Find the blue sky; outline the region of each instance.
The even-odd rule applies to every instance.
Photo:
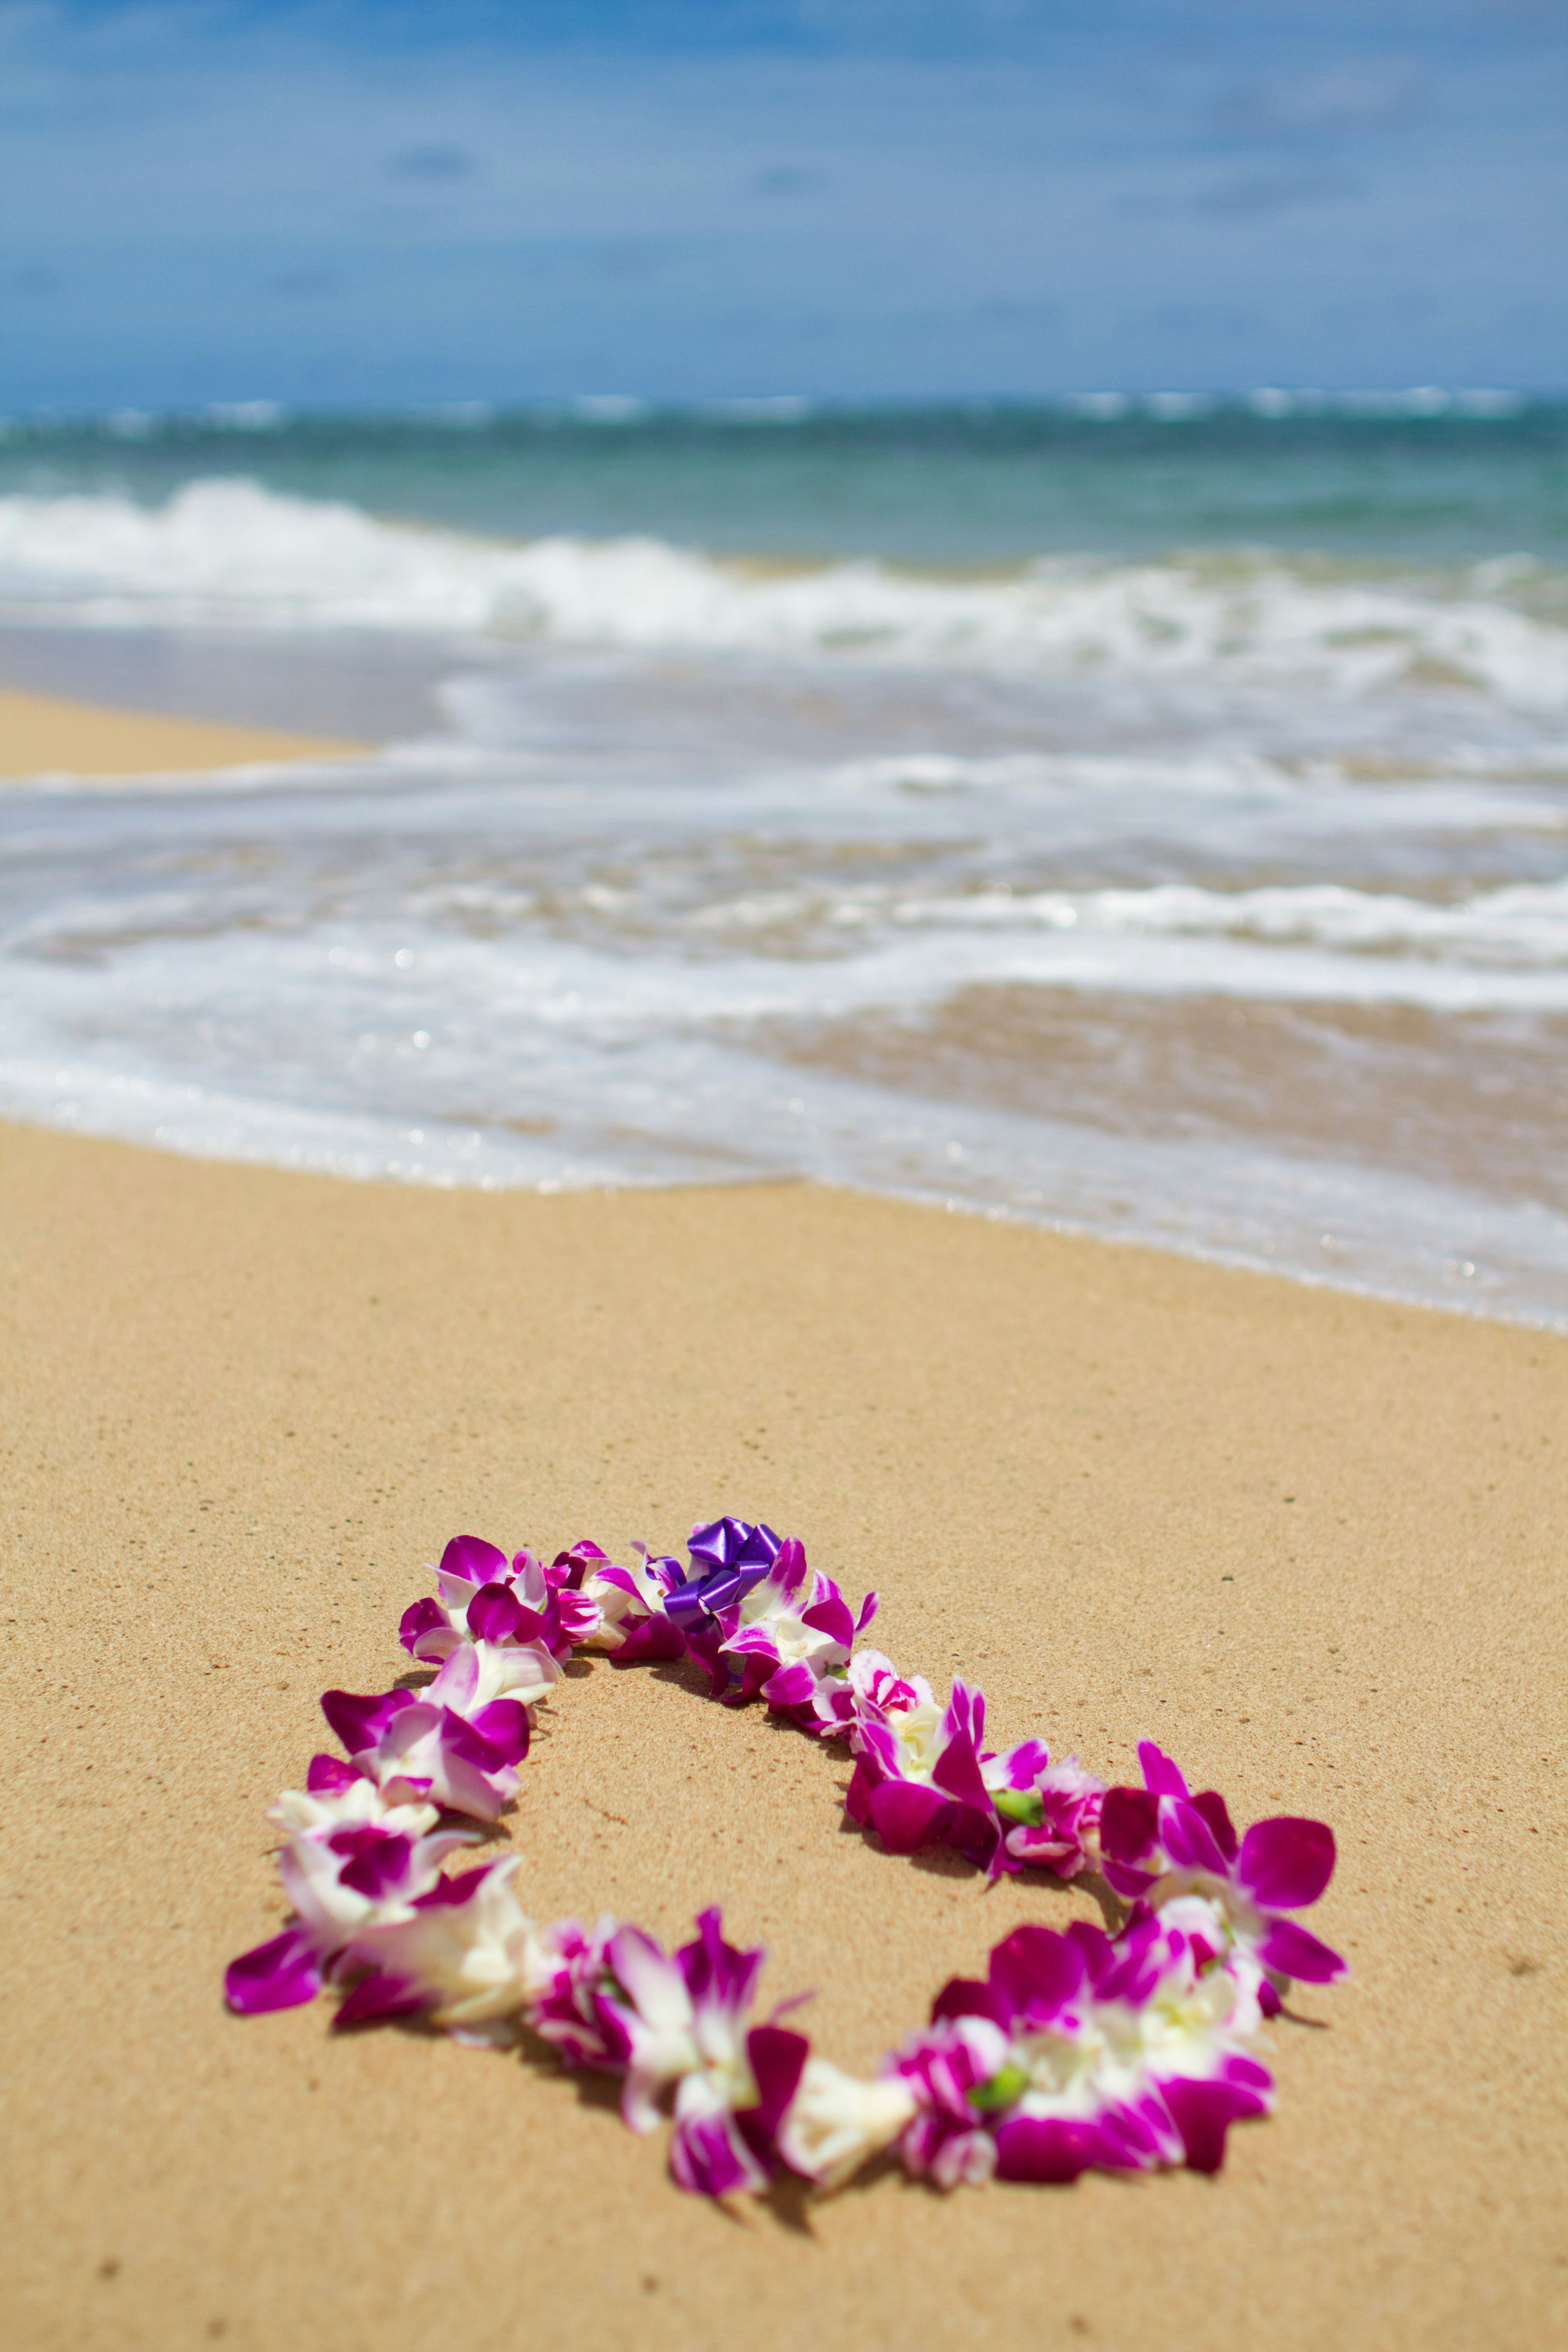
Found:
[[[431,0],[431,5],[79,5],[0,0],[0,408],[174,406],[246,399],[378,405],[626,392],[678,399],[795,393],[868,398],[1258,385],[1568,385],[1568,0]]]

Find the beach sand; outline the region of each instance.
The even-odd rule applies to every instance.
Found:
[[[227,767],[295,760],[316,761],[363,755],[367,747],[355,741],[195,719],[166,713],[121,709],[0,686],[0,778],[13,781],[56,773],[107,778],[152,773],[197,772]]]
[[[503,2347],[1539,2347],[1568,2340],[1567,1340],[805,1185],[549,1199],[358,1185],[2,1128],[9,1739],[5,2175],[7,2346],[497,2352]],[[264,1808],[322,1742],[321,1688],[384,1689],[405,1665],[395,1627],[447,1538],[674,1545],[694,1520],[728,1509],[803,1535],[816,1564],[884,1598],[875,1638],[907,1667],[983,1682],[1000,1745],[1031,1731],[1118,1778],[1151,1733],[1247,1819],[1300,1810],[1335,1824],[1342,1864],[1310,1924],[1349,1954],[1350,1984],[1301,1994],[1272,2038],[1279,2114],[1235,2132],[1225,2173],[937,2196],[889,2176],[824,2204],[727,2215],[668,2183],[662,2142],[627,2135],[601,2094],[539,2068],[395,2029],[332,2038],[329,2005],[241,2022],[222,2010],[222,1967],[281,1921]],[[898,1861],[843,1826],[843,1758],[703,1700],[685,1670],[616,1674],[598,1663],[562,1685],[508,1827],[537,1915],[615,1909],[674,1939],[713,1900],[735,1939],[771,1947],[764,1997],[819,1988],[805,2022],[827,2054],[864,2069],[1018,1920],[1095,1916],[1089,1895],[1010,1881],[989,1893],[952,1856]]]

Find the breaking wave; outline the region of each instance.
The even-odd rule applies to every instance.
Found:
[[[376,518],[350,504],[279,495],[247,479],[191,482],[156,508],[114,495],[0,498],[0,604],[86,625],[166,624],[493,635],[626,651],[821,655],[1048,674],[1198,675],[1369,692],[1397,685],[1478,689],[1521,709],[1555,711],[1568,705],[1566,584],[1521,559],[1448,572],[1337,572],[1323,562],[1245,551],[1124,563],[1089,558],[1054,559],[989,575],[920,572],[869,560],[791,567],[724,560],[657,539],[551,537],[516,544]]]

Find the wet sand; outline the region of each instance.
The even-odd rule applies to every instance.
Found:
[[[357,741],[191,719],[163,712],[117,709],[0,686],[0,778],[16,781],[53,774],[106,778],[202,772],[248,764],[363,756],[368,747]]]
[[[1568,1339],[804,1185],[547,1199],[356,1185],[0,1128],[11,1802],[5,1833],[7,2341],[28,2352],[228,2346],[276,2352],[496,2352],[538,2336],[577,2347],[1121,2346],[1131,2352],[1548,2346],[1568,2334]],[[1247,1819],[1301,1810],[1335,1824],[1342,1866],[1310,1924],[1350,1956],[1348,1986],[1302,1993],[1272,2037],[1279,2113],[1236,2133],[1225,2173],[937,2196],[888,2177],[805,2212],[790,2200],[735,2219],[674,2190],[662,2155],[566,2077],[396,2029],[333,2039],[326,2006],[243,2022],[223,2012],[222,1966],[280,1921],[265,1808],[321,1742],[321,1688],[382,1689],[405,1667],[395,1624],[447,1537],[674,1544],[696,1517],[763,1515],[852,1590],[881,1590],[876,1640],[907,1667],[983,1681],[1000,1744],[1033,1731],[1117,1778],[1150,1732]],[[1065,1924],[1089,1897],[1015,1881],[989,1893],[955,1860],[896,1861],[842,1824],[843,1760],[703,1700],[685,1675],[591,1666],[563,1685],[506,1827],[536,1913],[619,1911],[673,1938],[712,1900],[736,1939],[770,1945],[765,1998],[819,1988],[804,2022],[827,2054],[863,2069],[1021,1916]]]

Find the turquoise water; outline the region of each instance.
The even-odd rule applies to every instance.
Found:
[[[1568,404],[1490,396],[1411,394],[1314,403],[1310,395],[1256,395],[1253,403],[1101,403],[1100,407],[1007,404],[938,408],[816,409],[776,404],[717,413],[658,412],[609,402],[592,411],[455,411],[434,416],[290,415],[261,408],[213,417],[16,421],[0,444],[0,496],[121,492],[153,504],[192,479],[240,473],[272,490],[497,537],[646,535],[729,554],[809,558],[871,554],[921,566],[1008,563],[1064,552],[1142,556],[1175,548],[1265,545],[1342,561],[1449,565],[1514,553],[1568,567]]]

